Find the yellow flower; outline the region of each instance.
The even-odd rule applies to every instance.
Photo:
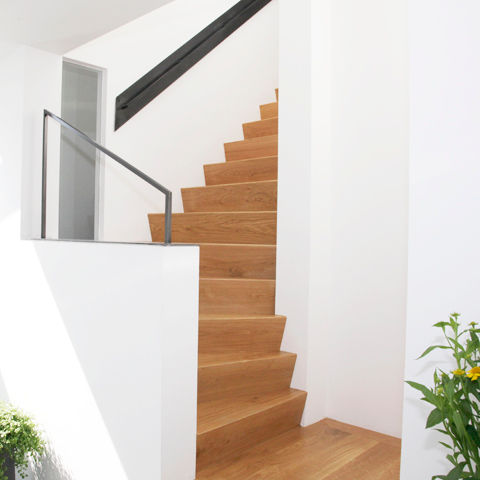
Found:
[[[461,376],[465,375],[465,371],[461,369],[457,369],[452,372],[454,375]]]
[[[477,380],[480,376],[480,367],[474,367],[468,372],[467,377],[468,377],[473,381]]]

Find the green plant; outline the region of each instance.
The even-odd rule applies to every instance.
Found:
[[[422,399],[434,407],[429,416],[426,423],[426,428],[433,428],[450,438],[450,443],[439,442],[447,451],[446,459],[454,466],[447,475],[436,475],[431,479],[456,480],[461,479],[480,480],[480,345],[479,336],[480,330],[475,322],[470,323],[467,328],[462,328],[459,319],[459,314],[454,313],[450,317],[448,322],[439,322],[433,326],[441,329],[446,341],[444,345],[432,345],[418,358],[422,358],[437,349],[450,350],[457,368],[449,373],[437,368],[433,375],[434,386],[431,388],[415,382],[406,382],[412,387],[420,391],[423,395]]]
[[[7,480],[6,473],[6,458],[10,458],[14,462],[18,472],[22,478],[26,478],[28,463],[30,458],[36,463],[45,452],[45,443],[40,432],[31,418],[15,407],[8,403],[0,402],[0,480]]]

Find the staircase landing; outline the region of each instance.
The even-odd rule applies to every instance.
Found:
[[[234,459],[212,465],[198,473],[197,480],[323,480],[398,480],[400,473],[400,439],[361,429],[327,419],[306,428],[297,427],[245,451]]]

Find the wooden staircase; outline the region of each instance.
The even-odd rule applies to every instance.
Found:
[[[276,102],[260,106],[261,120],[243,124],[244,140],[225,144],[226,163],[204,165],[206,187],[181,189],[185,213],[172,215],[172,242],[200,244],[200,306],[199,339],[197,452],[197,468],[198,472],[216,462],[235,457],[252,446],[299,425],[306,398],[306,392],[289,388],[297,355],[280,351],[286,318],[275,314],[275,281],[278,135],[278,89]],[[149,219],[153,242],[164,241],[164,214],[150,214]]]

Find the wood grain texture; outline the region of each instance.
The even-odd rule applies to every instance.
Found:
[[[273,117],[275,118],[271,118],[252,122],[244,123],[243,128],[244,138],[249,139],[258,137],[262,137],[274,135],[278,135],[278,117]]]
[[[360,429],[351,430],[349,426],[328,419],[305,428],[297,427],[244,451],[234,459],[220,460],[199,471],[197,476],[197,480],[353,480],[398,480],[400,473],[400,440],[395,438]]]
[[[272,315],[254,315],[250,316],[242,315],[204,315],[199,317],[199,354],[215,355],[222,354],[250,354],[279,352],[287,317]]]
[[[204,165],[204,172],[206,185],[213,185],[239,183],[260,181],[277,179],[278,165],[278,156],[257,158],[232,162],[227,162],[215,164],[208,164]]]
[[[240,141],[225,143],[224,145],[226,160],[229,161],[236,161],[257,158],[274,156],[278,156],[278,135],[274,135],[270,136],[264,136]]]
[[[211,186],[181,189],[184,209],[184,212],[213,212],[256,211],[275,211],[277,208],[277,181],[268,181]]]
[[[243,355],[216,355],[208,354],[199,356],[198,381],[198,402],[204,402],[221,399],[234,398],[240,395],[261,395],[272,392],[286,390],[290,387],[291,380],[297,355],[284,352],[276,352],[269,354]]]
[[[260,397],[243,397],[229,401],[217,401],[202,403],[198,405],[197,446],[197,468],[200,469],[212,462],[234,456],[243,450],[294,427],[300,423],[307,393],[291,389],[284,392],[273,394],[267,394]]]
[[[274,103],[265,104],[260,106],[260,111],[261,119],[265,119],[278,117],[278,111],[279,111],[277,102],[272,102]]]
[[[275,308],[275,280],[231,279],[205,279],[201,278],[199,289],[199,302],[200,314],[246,314],[273,315]]]
[[[276,212],[216,212],[212,213],[192,213],[172,214],[172,241],[182,243],[223,243],[246,244],[265,244],[274,245],[276,241]],[[149,219],[152,238],[153,242],[164,242],[164,214],[149,214]]]
[[[253,245],[231,244],[200,244],[200,276],[204,278],[236,278],[265,279],[275,279],[276,263],[276,246],[272,245]]]

